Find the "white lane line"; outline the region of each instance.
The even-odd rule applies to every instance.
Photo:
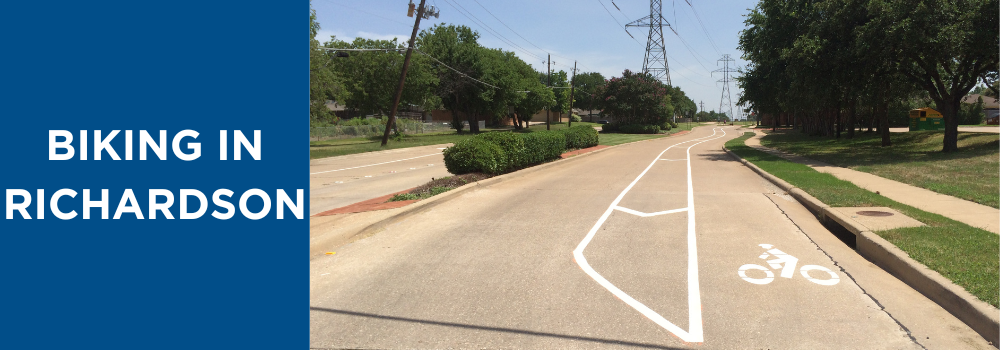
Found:
[[[324,171],[312,173],[310,175],[320,174],[325,173],[341,171],[361,168],[380,165],[409,160],[421,158],[436,155],[443,154],[441,153],[430,154],[426,155],[403,159],[374,164],[372,164],[335,170]],[[428,164],[431,165],[433,164]]]
[[[688,210],[688,208],[683,208],[665,211],[650,213],[646,213],[618,206],[614,209],[642,217],[649,217],[667,214],[682,212]]]
[[[700,289],[698,282],[697,253],[695,237],[695,221],[693,198],[693,184],[691,176],[690,149],[700,143],[725,137],[725,132],[720,128],[713,128],[712,135],[674,144],[663,151],[624,189],[603,214],[573,252],[574,259],[581,268],[595,281],[614,295],[658,325],[687,342],[704,342],[701,310]],[[666,151],[678,145],[701,140],[687,148],[688,206],[688,248],[689,326],[690,330],[686,331],[668,321],[660,315],[622,291],[594,270],[583,255],[584,251],[602,225],[618,205],[623,198],[634,186],[657,162]],[[718,133],[717,129],[724,135],[712,138]]]

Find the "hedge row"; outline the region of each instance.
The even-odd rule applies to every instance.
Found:
[[[581,125],[562,130],[562,131],[566,138],[566,142],[565,149],[579,149],[593,147],[598,145],[599,139],[598,132],[592,126]]]
[[[630,134],[656,134],[661,131],[661,127],[657,125],[640,125],[636,124],[630,125],[604,124],[601,129],[605,132],[616,132]]]
[[[455,145],[444,150],[444,161],[449,172],[456,175],[475,172],[480,172],[490,174],[498,174],[505,173],[560,157],[566,148],[566,136],[561,132],[551,131],[521,134],[509,132],[494,132],[484,133],[455,143]]]

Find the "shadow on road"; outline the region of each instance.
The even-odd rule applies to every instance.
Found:
[[[679,350],[678,348],[646,343],[635,342],[578,336],[508,328],[482,326],[456,323],[409,318],[374,314],[352,311],[331,309],[315,307],[310,307],[311,311],[325,312],[344,315],[373,318],[396,321],[409,322],[432,325],[501,332],[566,339],[599,343],[654,349]]]

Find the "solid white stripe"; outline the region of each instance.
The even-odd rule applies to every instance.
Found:
[[[694,220],[693,189],[691,177],[690,154],[690,148],[700,143],[724,137],[725,133],[721,128],[717,128],[724,133],[721,137],[713,138],[718,132],[713,127],[713,135],[689,140],[672,145],[660,153],[618,196],[599,219],[573,252],[575,260],[584,272],[606,289],[630,306],[663,328],[676,335],[686,342],[703,342],[703,336],[700,299],[700,289],[698,285],[696,245],[694,239]],[[684,330],[668,321],[660,315],[622,291],[604,278],[591,267],[583,255],[583,251],[592,240],[596,233],[613,211],[618,208],[618,204],[633,187],[656,163],[665,152],[678,145],[701,140],[687,148],[688,187],[688,206],[687,210],[689,217],[689,271],[688,275],[689,295],[689,314],[690,332]]]
[[[616,206],[615,209],[628,213],[642,217],[649,217],[680,212],[686,211],[689,208],[683,208],[665,211],[650,213],[646,213],[618,206]]]
[[[403,159],[374,164],[360,166],[348,168],[333,170],[310,173],[310,175],[320,174],[325,173],[341,171],[367,167],[380,165],[409,160],[425,157],[442,154],[443,153],[436,153],[432,154]]]

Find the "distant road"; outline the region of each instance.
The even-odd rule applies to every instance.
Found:
[[[310,215],[397,192],[422,185],[434,178],[451,176],[444,167],[442,149],[452,144],[424,146],[317,159],[310,161]]]

